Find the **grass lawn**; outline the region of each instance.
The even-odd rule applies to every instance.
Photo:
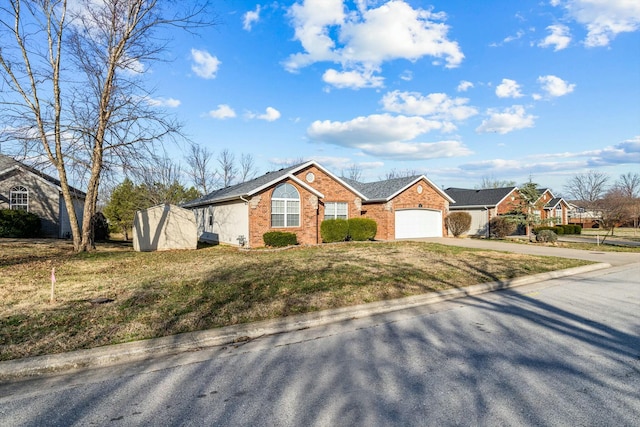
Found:
[[[217,246],[190,251],[139,253],[124,245],[102,244],[93,253],[73,254],[70,243],[56,240],[36,241],[0,239],[0,360],[74,350],[279,317],[300,313],[395,298],[584,265],[584,261],[523,255],[413,242],[335,244],[275,251],[267,250],[244,251],[229,247]],[[55,302],[50,302],[51,271],[55,267],[56,274]],[[102,304],[92,303],[95,298],[107,298],[114,301]]]

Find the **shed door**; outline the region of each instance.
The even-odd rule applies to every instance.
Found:
[[[488,215],[488,211],[485,209],[481,210],[474,210],[464,211],[470,214],[472,219],[470,229],[468,234],[471,235],[487,236],[488,232],[488,221],[487,223]]]
[[[397,210],[395,213],[395,239],[408,238],[435,237],[442,237],[442,212],[433,210],[421,209],[408,209],[404,210]]]

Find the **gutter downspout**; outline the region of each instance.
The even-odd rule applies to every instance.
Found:
[[[486,206],[484,206],[485,211],[486,209],[487,215],[487,233],[485,237],[488,238],[490,238],[491,234],[490,233],[490,221],[489,208]]]
[[[250,208],[249,206],[247,211],[248,217],[248,235],[246,241],[248,244],[247,248],[248,246],[250,249],[251,245],[250,240],[251,233],[250,226],[251,228],[250,213]],[[244,201],[248,206],[249,204],[249,200],[245,199],[241,194],[240,199],[240,200]]]

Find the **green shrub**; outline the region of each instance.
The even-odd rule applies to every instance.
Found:
[[[452,234],[457,237],[469,231],[471,224],[472,218],[470,214],[466,212],[453,212],[446,216],[445,222],[447,227]]]
[[[360,241],[373,240],[377,232],[377,224],[374,219],[364,218],[352,218],[347,220],[348,224],[348,234],[347,239],[355,241]]]
[[[536,241],[538,242],[551,243],[555,243],[557,240],[557,235],[552,230],[546,229],[545,230],[541,230],[537,233],[536,237]]]
[[[503,217],[499,216],[491,219],[489,223],[490,237],[495,238],[501,239],[511,234],[515,231],[517,227],[516,223],[511,221]]]
[[[41,229],[41,220],[37,215],[23,210],[13,210],[5,209],[0,211],[0,237],[26,238],[37,237],[40,235]]]
[[[297,245],[297,236],[295,233],[287,232],[274,231],[272,232],[267,232],[263,234],[263,239],[266,246],[275,247],[283,247],[293,245]]]
[[[582,231],[582,226],[578,224],[574,224],[574,228],[575,230],[574,234],[580,235]]]
[[[328,243],[346,241],[349,235],[349,224],[347,220],[343,219],[330,219],[322,221],[321,226],[321,236],[323,242]]]
[[[552,228],[552,231],[558,235],[558,236],[566,234],[565,233],[564,227],[560,226],[556,226]]]
[[[552,231],[554,227],[550,226],[539,226],[532,229],[533,234],[536,235],[542,231],[546,230],[550,230]]]

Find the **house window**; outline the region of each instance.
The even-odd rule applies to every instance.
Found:
[[[325,202],[325,214],[324,219],[347,219],[348,215],[348,204],[345,202]]]
[[[557,205],[555,209],[555,221],[557,224],[561,224],[562,222],[563,213],[562,211],[562,207],[561,205]]]
[[[298,227],[300,224],[300,197],[298,191],[292,184],[285,183],[276,187],[273,192],[271,200],[271,227]]]
[[[10,209],[15,210],[23,210],[28,211],[28,192],[27,188],[21,186],[17,186],[10,189]]]

